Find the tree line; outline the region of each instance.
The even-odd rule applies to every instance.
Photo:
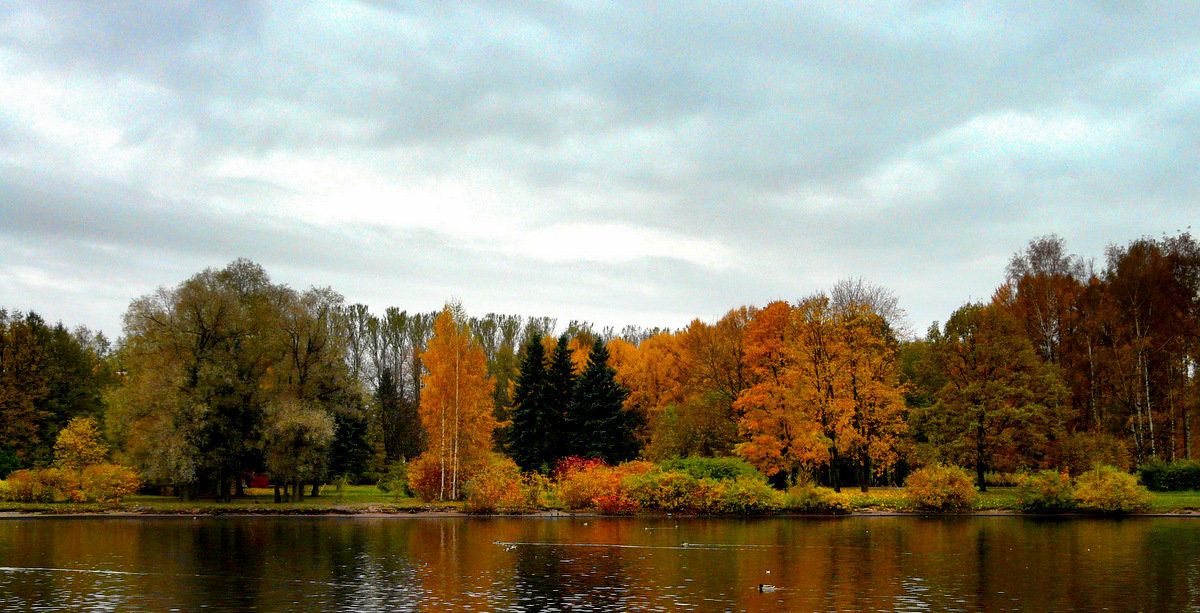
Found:
[[[585,322],[507,315],[472,317],[454,303],[437,313],[412,313],[392,307],[377,314],[328,288],[294,289],[272,282],[263,267],[243,259],[134,300],[124,316],[124,335],[114,349],[102,335],[45,324],[37,314],[0,312],[0,471],[49,463],[56,434],[75,416],[99,418],[117,459],[138,469],[147,483],[170,485],[181,495],[237,496],[248,474],[270,474],[280,500],[298,498],[334,476],[380,473],[397,464],[424,467],[441,499],[459,498],[461,482],[489,454],[507,454],[525,471],[545,472],[570,455],[612,461],[699,456],[740,456],[782,485],[805,477],[839,487],[896,482],[912,467],[941,461],[970,467],[983,488],[989,472],[1049,468],[1080,472],[1099,462],[1130,467],[1149,460],[1192,458],[1199,391],[1196,381],[1200,327],[1200,249],[1188,233],[1110,246],[1101,266],[1072,254],[1057,236],[1038,237],[1013,256],[991,300],[965,304],[920,336],[908,334],[895,293],[857,279],[796,300],[735,308],[715,322],[694,321],[681,329],[596,329]]]

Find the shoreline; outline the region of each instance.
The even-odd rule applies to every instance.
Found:
[[[155,519],[176,518],[266,518],[295,517],[363,519],[402,518],[427,519],[468,518],[515,518],[538,519],[572,518],[698,519],[848,518],[855,517],[912,517],[916,518],[993,517],[1054,518],[1070,519],[1158,517],[1163,518],[1200,518],[1200,510],[1191,509],[1178,511],[1133,513],[1121,515],[1106,515],[1082,513],[1039,514],[999,509],[942,513],[896,511],[892,510],[861,511],[839,514],[819,514],[777,513],[753,515],[635,513],[630,515],[610,515],[589,511],[576,512],[559,510],[507,513],[471,513],[456,509],[447,509],[412,507],[384,509],[373,508],[359,509],[332,508],[314,509],[232,509],[226,510],[197,508],[176,511],[149,509],[73,510],[22,510],[0,511],[0,519],[65,519],[98,518],[126,519],[137,518]]]

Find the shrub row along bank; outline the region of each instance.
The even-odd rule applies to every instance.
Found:
[[[561,462],[551,478],[535,473],[522,473],[510,459],[494,454],[472,467],[465,481],[465,510],[480,513],[562,508],[616,515],[655,511],[723,515],[758,515],[779,512],[815,514],[846,513],[856,506],[852,495],[806,484],[795,485],[786,492],[772,488],[763,475],[738,458],[687,458],[658,465],[640,460],[611,466],[599,460],[569,458]],[[1079,476],[1074,482],[1066,475],[1051,471],[1018,477],[1017,507],[1027,512],[1087,512],[1115,514],[1143,511],[1148,507],[1149,494],[1132,476],[1110,467],[1100,466]],[[978,508],[978,495],[971,475],[961,467],[933,465],[915,471],[906,482],[904,497],[897,501],[905,509],[939,512],[961,512]],[[432,467],[416,464],[409,466],[408,485],[414,493],[427,500],[436,499],[435,484],[431,482]]]
[[[1134,476],[1109,466],[1099,466],[1082,474],[1073,483],[1068,474],[1052,471],[1042,471],[1036,474],[1020,476],[1017,480],[1017,507],[1024,511],[1034,513],[1082,512],[1106,514],[1122,514],[1143,511],[1149,507],[1149,492],[1138,484]],[[962,511],[975,507],[977,495],[970,475],[962,468],[933,465],[914,472],[905,483],[909,498],[917,508],[936,511]]]
[[[1142,465],[1138,469],[1142,483],[1149,489],[1153,491],[1200,491],[1200,461],[1192,460],[1185,460],[1170,462],[1158,460]]]

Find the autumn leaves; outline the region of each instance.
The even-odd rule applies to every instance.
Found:
[[[904,401],[897,359],[898,341],[887,322],[868,305],[851,301],[837,306],[823,294],[792,303],[774,302],[761,309],[747,308],[733,310],[713,327],[697,321],[676,334],[662,333],[643,342],[640,349],[621,348],[617,377],[631,388],[630,409],[644,411],[649,419],[647,456],[658,459],[680,455],[737,453],[766,474],[794,478],[802,469],[833,468],[848,462],[858,467],[861,485],[869,482],[871,474],[888,468],[898,459],[898,446],[905,427]],[[839,486],[839,471],[830,470],[831,484]]]

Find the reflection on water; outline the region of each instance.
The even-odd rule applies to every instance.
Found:
[[[782,611],[1200,611],[1200,519],[1168,518],[1113,520],[1041,520],[1006,517],[953,518],[875,517],[752,520],[557,518],[254,518],[187,519],[0,519],[0,610],[89,611],[245,610],[250,611]]]

